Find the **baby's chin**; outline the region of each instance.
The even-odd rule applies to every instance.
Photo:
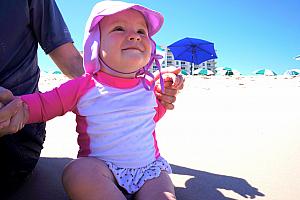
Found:
[[[126,73],[138,70],[144,67],[147,63],[143,60],[141,61],[136,61],[128,62],[124,62],[121,64],[120,64],[118,68],[123,72],[127,72]]]
[[[145,66],[130,64],[124,64],[123,66],[122,64],[122,68],[121,66],[118,71],[120,71],[124,73],[128,73],[133,72],[134,75],[136,72],[137,71],[143,67]]]

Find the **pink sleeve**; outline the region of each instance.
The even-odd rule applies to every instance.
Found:
[[[75,79],[71,80],[52,90],[44,93],[37,93],[25,95],[21,96],[21,99],[28,105],[29,109],[29,121],[26,123],[31,123],[42,122],[47,121],[57,116],[64,115],[66,112],[74,110],[78,101],[80,97],[90,89],[93,85],[91,79],[89,75]]]
[[[161,104],[157,98],[156,99],[156,101],[158,106],[156,108],[155,106],[156,114],[154,118],[154,121],[157,122],[163,117],[166,112],[166,111],[165,107]],[[151,83],[152,85],[152,82],[150,80],[146,79],[146,84],[150,86]],[[153,91],[155,95],[156,96],[155,89],[156,91],[156,87],[154,87]]]
[[[156,113],[155,118],[154,116],[154,121],[157,122],[163,117],[166,112],[166,110],[164,106],[157,100],[155,101],[157,101],[157,105],[159,106],[155,107]]]

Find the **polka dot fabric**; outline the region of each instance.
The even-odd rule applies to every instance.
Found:
[[[166,160],[161,157],[158,158],[158,159],[148,165],[144,167],[138,168],[122,168],[115,166],[113,163],[105,161],[107,165],[114,175],[120,187],[124,188],[129,194],[132,194],[136,192],[142,187],[145,182],[146,181],[155,178],[159,176],[161,171],[167,171],[168,173],[172,173],[171,167],[170,166]]]

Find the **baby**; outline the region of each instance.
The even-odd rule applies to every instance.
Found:
[[[49,92],[25,95],[20,97],[28,107],[29,118],[27,123],[46,121],[72,110],[76,115],[79,149],[78,158],[70,163],[65,169],[63,175],[63,184],[66,191],[72,200],[107,199],[111,200],[118,199],[126,199],[124,194],[134,194],[135,199],[148,200],[175,199],[174,187],[168,174],[171,173],[171,168],[167,161],[161,156],[157,144],[155,128],[157,123],[167,111],[160,103],[153,92],[154,83],[151,79],[152,75],[148,70],[154,60],[159,68],[160,67],[157,59],[161,56],[156,55],[156,45],[152,38],[160,29],[163,23],[163,16],[159,13],[139,5],[117,1],[103,1],[95,5],[87,22],[84,43],[84,65],[86,72],[84,76],[67,82]],[[180,78],[176,77],[173,84],[180,84]],[[163,82],[161,77],[161,83],[163,89]]]

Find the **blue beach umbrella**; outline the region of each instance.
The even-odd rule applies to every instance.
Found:
[[[171,51],[173,54],[175,60],[181,60],[193,63],[194,64],[200,64],[208,60],[217,58],[217,56],[214,48],[214,44],[211,42],[200,39],[194,38],[190,38],[186,37],[186,38],[180,40],[168,46],[168,47]],[[191,65],[191,73],[192,75],[193,65]]]

